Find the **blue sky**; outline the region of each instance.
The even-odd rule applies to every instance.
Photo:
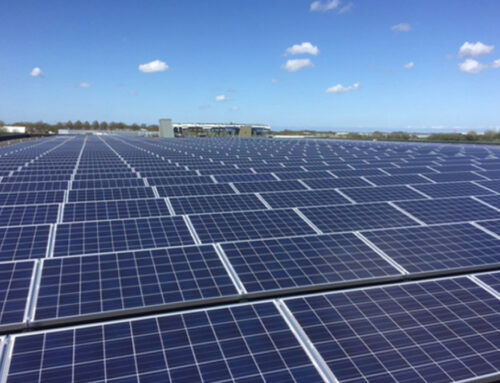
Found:
[[[411,1],[325,0],[318,2],[297,0],[143,1],[63,0],[39,1],[5,0],[0,3],[2,30],[0,37],[0,119],[10,123],[19,120],[36,121],[97,120],[154,123],[161,117],[170,117],[175,121],[232,121],[269,123],[273,127],[308,128],[369,131],[374,129],[428,131],[500,128],[500,60],[500,2],[495,0],[447,1]],[[156,64],[139,67],[158,60]]]

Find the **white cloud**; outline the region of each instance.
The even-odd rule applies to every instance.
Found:
[[[411,25],[407,23],[401,23],[399,24],[393,25],[391,28],[392,31],[399,32],[407,32],[411,31]]]
[[[271,79],[271,83],[274,84],[280,83],[279,82],[280,80],[276,78],[272,78],[274,79]]]
[[[340,94],[347,93],[353,91],[354,91],[360,88],[360,84],[359,83],[355,83],[355,84],[348,86],[344,86],[340,84],[331,87],[326,90],[326,93],[335,94]]]
[[[495,50],[493,45],[486,45],[479,41],[475,43],[466,42],[460,47],[459,52],[460,57],[477,57],[491,53]]]
[[[233,106],[230,110],[230,111],[235,112],[239,111],[239,107],[237,106]]]
[[[339,0],[327,0],[325,1],[315,1],[310,4],[310,11],[317,12],[325,12],[330,11],[335,9],[339,6],[340,2]]]
[[[154,60],[154,61],[144,64],[139,65],[138,70],[144,73],[154,73],[168,71],[169,67],[165,62],[158,60]]]
[[[354,6],[355,5],[351,2],[349,2],[349,3],[345,5],[339,9],[338,14],[343,14],[349,12]]]
[[[318,47],[313,45],[309,42],[303,42],[300,44],[296,44],[286,49],[285,54],[285,56],[291,55],[295,55],[306,54],[315,55],[319,54],[319,50]]]
[[[412,60],[411,62],[409,62],[406,64],[404,66],[405,69],[410,70],[415,68],[415,64]]]
[[[463,72],[471,74],[476,74],[488,68],[486,65],[484,65],[473,59],[467,59],[463,62],[459,64],[459,69]]]
[[[83,88],[86,89],[91,87],[92,86],[88,83],[84,82],[80,83],[76,86],[79,88]]]
[[[43,72],[42,71],[39,67],[35,67],[35,69],[34,67],[30,73],[30,76],[35,77],[39,77],[43,76]]]
[[[215,97],[215,101],[220,102],[228,101],[228,98],[224,95],[219,95]]]
[[[290,59],[292,60],[288,60],[283,66],[283,70],[284,69],[289,72],[296,72],[308,67],[313,67],[314,65],[310,59]]]
[[[491,68],[500,68],[500,59],[496,59],[491,66]]]

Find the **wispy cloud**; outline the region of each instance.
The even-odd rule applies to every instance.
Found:
[[[137,96],[137,92],[134,90],[132,90],[129,92],[129,96],[133,97]]]
[[[355,83],[355,84],[348,86],[344,86],[340,84],[331,87],[326,90],[326,93],[333,94],[341,94],[351,92],[359,89],[360,88],[360,84],[359,83]]]
[[[354,6],[355,5],[351,2],[348,3],[340,8],[338,12],[338,14],[343,14],[349,12]]]
[[[479,57],[493,52],[495,48],[493,45],[486,45],[479,41],[475,43],[466,42],[460,47],[459,52],[459,57]]]
[[[230,100],[224,95],[219,95],[215,97],[215,101],[218,102],[224,102]]]
[[[411,31],[412,28],[410,24],[406,23],[402,23],[394,25],[391,28],[392,31],[399,32],[407,32]]]
[[[285,56],[292,55],[300,55],[304,54],[317,55],[319,54],[319,51],[318,47],[313,45],[309,42],[303,42],[300,44],[296,44],[286,49],[285,54]]]
[[[159,60],[155,60],[148,63],[139,65],[138,67],[139,71],[140,71],[144,73],[154,73],[167,71],[170,67],[164,62]]]
[[[76,85],[78,86],[76,87],[86,89],[91,87],[91,85],[89,83],[83,82]]]
[[[239,111],[239,107],[238,106],[234,106],[230,108],[230,111],[235,112]]]
[[[271,83],[274,84],[280,83],[279,82],[280,80],[276,78],[272,78],[274,79],[271,79]]]
[[[36,67],[35,68],[34,67],[30,73],[30,76],[35,77],[43,77],[43,73],[41,69],[42,68]]]
[[[338,0],[328,0],[324,1],[315,1],[310,4],[310,11],[315,12],[327,12],[336,9],[340,5],[340,1]]]
[[[310,59],[290,59],[292,60],[288,60],[283,66],[283,70],[284,69],[289,72],[295,72],[299,71],[308,67],[313,67],[314,65]]]
[[[415,63],[412,61],[404,65],[404,68],[407,70],[411,70],[415,68]]]
[[[497,59],[492,63],[491,68],[497,69],[495,68],[500,68],[500,59]]]

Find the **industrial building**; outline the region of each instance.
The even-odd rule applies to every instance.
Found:
[[[257,137],[268,136],[271,130],[270,125],[260,124],[238,123],[174,123],[169,119],[160,119],[159,126],[160,126],[159,133],[161,137],[205,137],[209,136],[236,137]]]

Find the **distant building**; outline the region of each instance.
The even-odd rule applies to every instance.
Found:
[[[270,134],[271,129],[269,125],[261,124],[233,123],[174,123],[172,124],[174,132],[177,132],[176,137],[184,136],[185,137],[191,136],[202,137],[210,135],[211,136],[249,137],[266,136]],[[162,121],[160,120],[160,126]]]
[[[0,128],[0,132],[8,133],[12,133],[25,134],[26,132],[26,127],[24,126],[1,126]]]

